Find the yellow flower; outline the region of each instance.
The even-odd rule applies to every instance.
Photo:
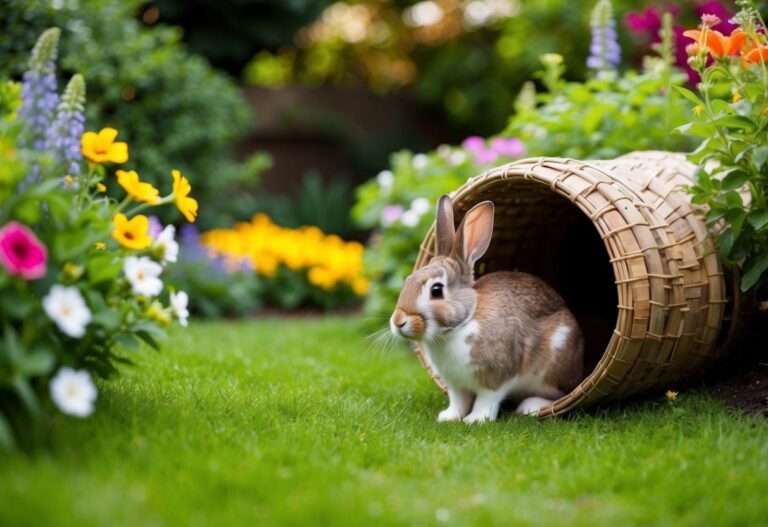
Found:
[[[677,391],[668,390],[665,395],[668,401],[675,401],[678,395]]]
[[[115,230],[112,232],[112,236],[123,246],[130,249],[140,250],[149,247],[152,242],[152,238],[148,235],[149,225],[149,221],[147,217],[143,215],[138,215],[129,220],[124,214],[118,213],[114,219]]]
[[[117,170],[116,173],[118,182],[123,189],[134,199],[152,204],[156,204],[159,200],[159,191],[149,183],[140,182],[138,172],[131,170],[132,171]]]
[[[368,280],[362,277],[356,277],[352,282],[352,288],[356,295],[360,296],[364,296],[368,290],[369,284]]]
[[[327,269],[320,267],[314,267],[309,270],[308,279],[312,284],[324,289],[329,290],[333,288],[335,284],[335,281],[332,273]]]
[[[94,246],[96,250],[103,250],[106,248],[106,244],[103,242],[96,242]]]
[[[99,192],[106,192],[107,188],[103,183],[98,183],[97,182],[96,187]]]
[[[704,109],[702,105],[698,105],[693,108],[693,111],[696,116],[699,116],[703,110]]]
[[[66,175],[65,177],[64,175],[64,180],[65,186],[71,186],[73,183],[74,182],[74,178],[70,175]]]
[[[733,95],[732,102],[735,103],[739,102],[743,98],[740,92],[736,91]]]
[[[118,131],[112,128],[104,128],[98,134],[90,131],[84,133],[81,139],[81,144],[82,154],[90,161],[97,164],[108,162],[117,163],[125,163],[128,159],[128,147],[126,142],[115,142]]]
[[[187,196],[191,191],[191,186],[187,179],[181,175],[181,172],[177,170],[172,170],[172,176],[174,180],[173,187],[173,194],[177,207],[189,222],[194,222],[197,215],[198,207],[198,203],[195,199]]]

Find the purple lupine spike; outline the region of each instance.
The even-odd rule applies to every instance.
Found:
[[[69,174],[77,176],[80,172],[80,162],[82,161],[81,140],[84,130],[85,118],[84,114],[85,92],[85,81],[81,74],[77,74],[72,77],[65,90],[54,121],[45,134],[45,148],[54,155],[56,161],[62,163],[66,168]]]
[[[621,61],[621,50],[618,43],[612,5],[610,0],[599,0],[593,9],[590,23],[592,40],[590,46],[590,54],[586,63],[589,68],[600,70],[612,70],[617,68]]]
[[[21,93],[22,105],[19,111],[19,119],[26,125],[20,141],[23,146],[30,147],[36,150],[41,150],[45,148],[45,137],[46,131],[50,126],[59,102],[55,72],[55,64],[60,33],[59,28],[50,28],[43,32],[38,39],[32,51],[28,71],[24,74]]]

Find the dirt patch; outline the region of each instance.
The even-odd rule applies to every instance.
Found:
[[[716,397],[723,400],[728,407],[768,418],[768,362],[757,362],[749,366],[742,368],[723,379],[711,387],[711,393]]]

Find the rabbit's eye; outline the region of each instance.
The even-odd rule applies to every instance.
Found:
[[[440,299],[444,298],[443,287],[444,287],[442,283],[436,283],[431,286],[430,295],[431,299]]]

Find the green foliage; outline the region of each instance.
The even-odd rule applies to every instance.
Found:
[[[184,331],[173,331],[162,354],[143,354],[113,382],[100,384],[99,412],[84,423],[54,415],[48,456],[6,455],[0,464],[0,495],[8,506],[0,508],[0,524],[54,526],[88,525],[135,526],[151,523],[162,525],[389,526],[417,525],[610,526],[627,525],[734,526],[761,525],[768,516],[768,422],[739,414],[699,391],[681,392],[674,404],[658,400],[614,406],[547,421],[503,415],[499,421],[479,426],[434,421],[447,401],[411,354],[395,349],[372,353],[356,330],[357,318],[270,318],[232,322],[194,323]]]
[[[175,0],[154,0],[151,5],[159,9],[159,16],[161,21],[185,28],[184,41],[191,51],[205,56],[217,67],[237,75],[252,55],[254,49],[277,49],[291,42],[294,34],[300,27],[314,19],[333,0],[260,0],[256,2],[249,0],[227,0],[214,3],[204,2],[182,2]]]
[[[254,209],[265,213],[278,224],[287,227],[296,228],[313,224],[327,234],[335,234],[348,240],[353,234],[353,226],[350,221],[349,211],[352,205],[352,192],[350,184],[346,178],[339,177],[325,183],[317,172],[311,171],[304,176],[295,192],[288,196],[284,195],[264,193],[255,198]]]
[[[611,159],[628,152],[654,149],[676,151],[686,150],[691,144],[690,139],[680,134],[670,134],[671,130],[686,121],[688,113],[679,96],[671,87],[683,86],[685,75],[668,69],[660,59],[647,59],[645,72],[630,71],[622,75],[605,72],[582,83],[562,81],[553,69],[560,66],[545,64],[546,68],[544,75],[550,91],[538,95],[536,105],[519,105],[503,134],[519,137],[525,144],[530,155],[565,157],[577,159]]]
[[[719,231],[718,242],[719,253],[726,263],[737,266],[741,271],[741,291],[755,290],[762,296],[768,287],[768,162],[768,114],[768,70],[760,58],[748,60],[750,56],[745,49],[740,57],[718,57],[707,67],[707,47],[701,47],[698,54],[690,58],[690,62],[700,73],[702,81],[699,85],[701,96],[683,88],[678,88],[678,92],[694,106],[695,117],[691,122],[679,127],[680,131],[699,137],[702,141],[689,158],[699,165],[695,185],[690,189],[694,203],[708,206],[706,221],[709,227]],[[765,25],[748,2],[737,18],[745,32],[749,34],[748,42],[759,42],[763,50],[767,49],[765,35],[756,29]]]
[[[119,128],[132,147],[129,168],[151,166],[159,178],[153,182],[163,190],[167,190],[171,168],[180,169],[191,181],[199,198],[207,205],[200,218],[203,225],[223,220],[232,221],[241,210],[229,210],[231,200],[254,190],[265,164],[258,162],[236,165],[230,159],[230,146],[244,134],[251,119],[248,106],[233,81],[212,69],[202,57],[189,54],[181,43],[181,29],[161,26],[146,28],[133,18],[140,0],[64,0],[55,4],[44,0],[9,0],[0,4],[0,53],[6,60],[0,63],[0,76],[19,75],[26,66],[26,53],[42,30],[51,26],[65,27],[61,44],[61,65],[65,71],[83,73],[89,87],[88,123],[91,129],[109,125]]]

